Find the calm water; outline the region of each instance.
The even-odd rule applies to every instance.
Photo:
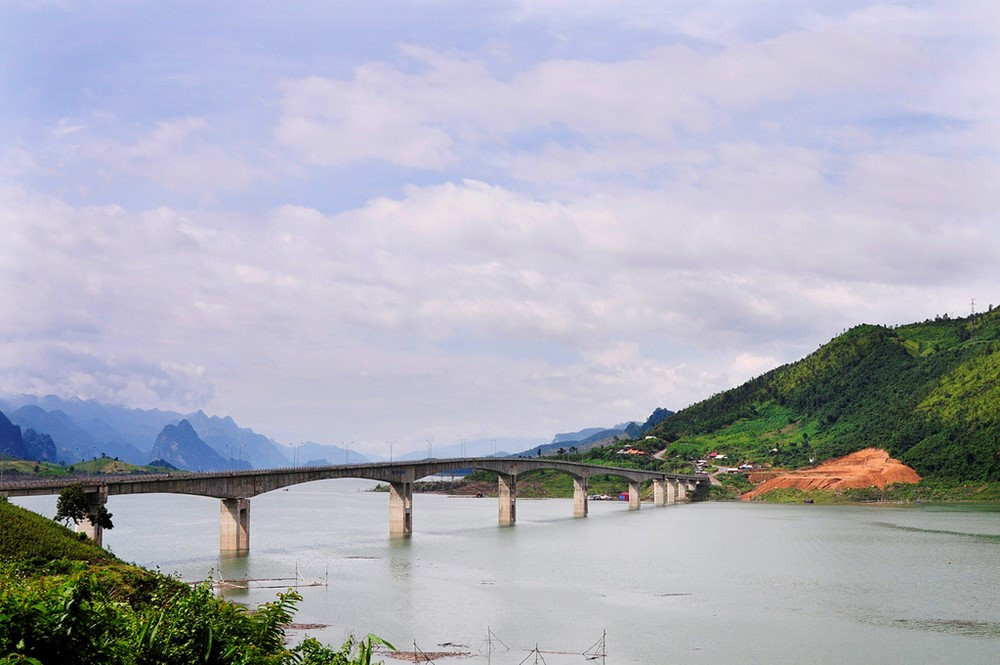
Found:
[[[221,574],[228,578],[326,577],[329,585],[299,589],[304,598],[295,621],[330,625],[308,633],[336,645],[348,635],[375,632],[404,649],[442,650],[440,643],[463,644],[477,662],[517,665],[534,649],[572,654],[542,653],[546,664],[587,663],[582,654],[606,633],[607,663],[895,663],[1000,663],[1000,506],[899,508],[696,504],[628,512],[623,504],[593,501],[588,519],[573,519],[571,500],[518,501],[518,525],[499,529],[496,500],[414,495],[414,536],[401,542],[388,539],[388,495],[363,491],[372,484],[362,481],[323,481],[251,499],[251,553],[247,558],[218,558],[218,500],[168,495],[111,497],[109,504],[117,528],[105,534],[106,545],[120,557],[192,580]],[[274,598],[274,588],[229,594],[236,601],[255,604]],[[51,516],[54,498],[13,500]],[[511,649],[488,652],[483,644],[489,629]]]

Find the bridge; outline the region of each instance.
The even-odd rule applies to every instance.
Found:
[[[654,506],[665,506],[684,500],[705,478],[697,476],[593,465],[540,458],[490,458],[429,459],[413,462],[396,462],[264,469],[258,470],[138,475],[79,476],[38,480],[8,481],[0,484],[0,496],[54,495],[72,483],[82,484],[92,507],[103,506],[110,495],[157,493],[189,494],[220,499],[220,552],[244,553],[249,551],[250,524],[249,520],[250,498],[293,485],[334,478],[357,478],[385,482],[389,487],[389,531],[391,537],[406,537],[412,533],[412,491],[414,482],[423,478],[468,469],[495,472],[498,477],[499,525],[512,526],[516,520],[517,478],[528,472],[547,469],[567,474],[574,480],[574,517],[586,517],[588,512],[588,481],[593,476],[610,475],[626,479],[629,487],[629,510],[640,509],[640,490],[642,482],[653,481]],[[84,520],[76,529],[102,544],[102,529]]]

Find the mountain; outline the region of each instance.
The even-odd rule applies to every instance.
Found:
[[[28,452],[23,440],[21,428],[13,423],[0,411],[0,455],[3,455],[19,459],[28,459]]]
[[[208,416],[201,411],[186,415],[172,411],[135,409],[114,405],[105,405],[95,400],[65,399],[54,396],[17,395],[0,400],[0,407],[8,410],[14,423],[51,436],[57,449],[58,459],[70,463],[104,454],[136,464],[143,464],[151,460],[153,443],[166,425],[176,425],[181,419],[187,419],[210,447],[227,460],[231,457],[248,462],[255,468],[288,466],[291,462],[292,453],[289,448],[248,428],[241,428],[229,417]]]
[[[318,466],[340,464],[357,464],[371,461],[368,457],[355,451],[343,447],[313,442],[304,442],[292,451],[292,456],[297,466]]]
[[[156,439],[154,446],[154,454],[157,460],[161,460],[181,469],[197,471],[212,471],[236,468],[248,468],[248,464],[224,458],[200,438],[187,419],[181,421],[176,425],[166,425]]]
[[[16,410],[12,415],[12,419],[22,426],[50,436],[55,443],[59,460],[70,464],[74,462],[92,458],[103,454],[113,458],[117,457],[131,463],[138,464],[148,461],[147,456],[134,446],[124,441],[119,436],[100,439],[81,427],[67,414],[61,410],[49,411],[35,405],[26,405]]]
[[[429,452],[432,457],[442,459],[464,456],[469,457],[488,457],[493,456],[502,457],[510,455],[505,450],[525,450],[525,446],[534,446],[542,441],[536,440],[506,437],[473,439],[453,444],[434,443]],[[423,459],[429,457],[427,447],[405,453],[397,453],[392,456],[395,461],[403,461]]]
[[[551,444],[557,444],[573,442],[577,442],[587,438],[593,435],[607,430],[609,428],[591,427],[576,432],[562,433],[558,433],[552,438]]]
[[[926,478],[943,478],[976,481],[1000,480],[1000,338],[1000,308],[987,313],[958,319],[942,317],[902,326],[860,325],[829,341],[812,354],[682,410],[653,427],[650,432],[670,442],[669,454],[687,459],[702,457],[712,451],[727,453],[730,460],[796,468],[872,447],[882,448]]]
[[[292,462],[288,449],[269,438],[246,428],[239,427],[231,417],[208,416],[200,410],[184,417],[199,434],[203,441],[225,458],[233,457],[241,461],[247,461],[255,468],[269,468],[290,466]]]
[[[23,432],[22,436],[27,453],[27,458],[32,460],[56,463],[59,459],[58,453],[53,440],[49,435],[37,433],[34,429],[29,428]]]
[[[96,448],[113,448],[125,443],[139,451],[148,451],[158,434],[166,424],[175,424],[185,416],[172,411],[133,409],[116,405],[107,405],[94,400],[83,400],[76,398],[65,399],[51,395],[42,396],[20,395],[5,398],[4,402],[18,408],[30,405],[48,412],[60,411],[71,419],[75,427],[88,432]],[[62,445],[57,435],[42,429],[53,436],[58,447]]]
[[[580,452],[601,446],[612,445],[616,439],[631,440],[639,438],[647,433],[653,427],[675,413],[665,408],[657,408],[643,424],[633,421],[618,424],[610,428],[587,428],[577,432],[556,434],[550,443],[536,446],[525,451],[520,454],[538,455],[539,449],[543,455],[556,452],[560,449],[567,450],[574,448]]]

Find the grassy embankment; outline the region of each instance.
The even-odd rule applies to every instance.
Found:
[[[290,623],[298,596],[290,591],[252,611],[215,597],[207,585],[191,587],[172,578],[122,562],[103,549],[52,521],[15,506],[0,496],[0,665],[26,664],[189,665],[193,663],[264,665],[347,665],[370,662],[372,640],[331,649],[309,638],[291,649],[285,643],[285,627]]]

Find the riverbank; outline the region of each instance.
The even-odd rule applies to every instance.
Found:
[[[0,496],[0,623],[0,662],[130,665],[153,662],[168,665],[204,662],[255,665],[356,665],[369,662],[363,654],[382,641],[371,636],[360,643],[352,639],[336,650],[307,637],[294,647],[286,646],[286,632],[301,596],[290,589],[252,610],[215,596],[208,584],[190,586],[173,577],[127,563],[60,524],[15,505]]]

